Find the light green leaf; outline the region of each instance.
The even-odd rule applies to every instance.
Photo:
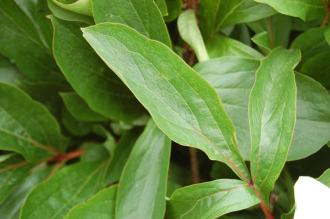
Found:
[[[258,199],[254,194],[253,189],[249,187],[246,183],[239,180],[226,179],[217,180],[193,185],[181,188],[176,190],[171,197],[169,203],[168,216],[172,219],[201,219],[199,218],[208,219],[214,219],[231,212],[242,210],[253,206],[259,203]]]
[[[137,140],[129,157],[119,181],[116,205],[116,219],[134,219],[138,218],[153,219],[160,219],[164,218],[166,201],[165,200],[167,185],[167,180],[170,158],[171,141],[159,130],[152,120],[150,120],[141,136]]]
[[[69,22],[61,21],[53,17],[52,21],[54,28],[54,55],[57,62],[63,73],[78,95],[82,97],[93,111],[97,112],[106,117],[115,120],[122,120],[126,122],[131,122],[135,120],[143,114],[144,110],[131,93],[117,77],[107,67],[99,58],[83,38],[80,31],[79,26]],[[71,54],[80,54],[75,56]]]
[[[157,6],[161,12],[162,16],[167,16],[168,14],[166,0],[154,0]]]
[[[251,170],[253,181],[265,196],[271,191],[286,161],[292,141],[296,118],[296,86],[295,82],[294,69],[300,60],[301,56],[298,51],[290,51],[279,48],[272,51],[266,58],[262,60],[260,65],[256,73],[256,79],[250,95],[248,111],[251,136]]]
[[[53,81],[62,81],[61,76],[54,71],[55,65],[51,57],[50,51],[44,41],[41,39],[35,26],[30,19],[16,4],[14,0],[0,0],[0,31],[1,35],[0,40],[0,53],[8,58],[16,64],[18,68],[29,80],[38,81],[45,81],[49,80]]]
[[[192,47],[199,61],[205,61],[209,59],[208,53],[207,53],[205,45],[198,26],[196,17],[193,10],[189,10],[182,12],[178,19],[178,28],[181,38],[191,47]]]
[[[330,169],[327,169],[318,179],[318,180],[329,187],[330,187]]]
[[[303,20],[312,20],[318,18],[323,17],[325,13],[324,5],[322,0],[275,0],[277,1],[271,0],[253,0],[257,2],[266,4],[270,6],[280,13],[291,16],[300,18]]]
[[[108,165],[108,161],[104,161],[100,162],[86,162],[74,164],[64,168],[58,172],[50,179],[40,184],[31,191],[21,211],[21,219],[42,219],[47,218],[58,219],[62,219],[65,214],[74,206],[86,200],[105,186],[105,171]]]
[[[3,203],[3,202],[28,175],[31,168],[31,165],[30,165],[18,156],[11,156],[4,161],[0,162],[0,186],[1,184],[0,191],[0,204]],[[9,156],[7,155],[0,155],[0,158],[4,156]]]
[[[84,100],[75,93],[73,92],[68,92],[66,93],[62,93],[60,94],[63,100],[66,107],[72,115],[73,116],[78,120],[89,122],[95,122],[106,121],[107,119],[101,115],[95,112],[91,109],[90,108]]]
[[[54,3],[60,7],[61,7],[67,10],[77,13],[90,16],[92,15],[91,5],[90,4],[90,0],[78,0],[70,1],[70,3],[64,3],[63,1],[57,0],[53,0]]]
[[[224,106],[234,123],[237,130],[238,144],[244,159],[249,160],[250,142],[245,140],[250,138],[247,116],[248,100],[249,94],[255,79],[255,72],[259,63],[257,60],[237,57],[222,57],[198,64],[194,67],[206,79],[213,85],[224,102]],[[309,77],[298,73],[296,74],[297,92],[297,119],[296,123],[293,143],[288,156],[288,160],[296,160],[304,158],[316,152],[330,140],[330,98],[328,93],[320,84]]]
[[[107,171],[107,182],[110,184],[114,183],[118,181],[121,175],[128,158],[129,153],[130,154],[133,147],[140,133],[139,131],[133,129],[123,133],[121,138],[112,155],[111,154],[111,159],[108,170]]]
[[[225,27],[241,23],[242,23],[255,21],[272,15],[276,12],[268,6],[254,2],[253,0],[232,0],[228,1],[216,0],[200,0],[200,18],[202,30],[204,37],[211,37],[223,27]]]
[[[33,100],[22,91],[14,86],[0,83],[0,143],[0,149],[10,151],[14,151],[23,155],[28,161],[36,161],[56,153],[63,150],[62,140],[63,140],[58,123],[55,119],[46,109],[43,105]]]
[[[218,160],[224,162],[232,168],[239,176],[245,180],[249,180],[249,174],[236,145],[235,132],[233,125],[223,108],[220,100],[214,89],[179,57],[167,47],[156,41],[150,40],[128,27],[118,24],[105,23],[89,27],[83,30],[84,36],[103,60],[106,62],[129,88],[150,113],[154,120],[161,130],[173,140],[180,144],[195,147],[202,150],[213,160]]]
[[[264,57],[260,53],[248,46],[236,40],[221,35],[217,35],[209,39],[206,43],[207,50],[210,57],[213,58],[225,56],[235,56],[251,58],[260,58]]]
[[[171,41],[165,23],[159,10],[154,0],[145,0],[142,5],[140,0],[124,0],[126,1],[118,0],[92,0],[92,4],[94,17],[96,23],[109,22],[119,23],[124,24],[133,28],[149,38],[157,40],[161,42],[170,47],[171,47]]]
[[[46,178],[51,170],[51,168],[50,168],[46,165],[41,164],[41,165],[34,167],[30,172],[29,177],[25,178],[23,183],[17,187],[13,193],[0,205],[0,211],[1,219],[18,219],[19,217],[19,213],[20,209],[24,202],[29,192],[40,182]]]
[[[116,198],[117,186],[112,186],[103,190],[102,190],[92,197],[83,203],[80,204],[71,209],[67,215],[66,214],[65,219],[93,219],[91,218],[100,219],[114,219],[115,217],[115,202]]]
[[[49,10],[52,12],[52,15],[60,19],[68,21],[74,21],[90,24],[94,23],[93,22],[93,18],[89,17],[89,16],[76,13],[65,9],[57,5],[52,1],[54,0],[47,0]]]
[[[269,33],[265,31],[257,34],[252,38],[251,39],[259,48],[263,53],[267,54],[272,50],[271,47],[272,47],[269,40]]]

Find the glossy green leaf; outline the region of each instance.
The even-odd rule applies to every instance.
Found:
[[[248,46],[236,40],[221,35],[217,35],[209,39],[206,43],[207,50],[209,55],[211,58],[215,58],[225,56],[235,56],[251,58],[261,58],[263,57],[260,53]]]
[[[199,61],[205,61],[209,59],[209,57],[201,34],[198,26],[196,17],[193,10],[188,10],[181,13],[181,14],[178,19],[178,28],[181,38],[191,47],[192,47]]]
[[[63,218],[67,219],[89,219],[93,218],[98,219],[114,219],[115,217],[115,202],[116,198],[117,186],[112,186],[103,190],[102,190],[92,197],[83,203],[80,204],[71,209],[68,214]]]
[[[8,155],[0,155],[0,158],[7,157],[4,161],[0,162],[0,185],[1,183],[0,192],[0,204],[7,198],[24,179],[24,178],[28,176],[31,165],[30,165],[18,156],[12,156],[8,157]]]
[[[65,214],[74,206],[86,200],[98,191],[105,186],[105,171],[108,165],[108,161],[103,161],[101,162],[88,162],[78,163],[64,168],[58,172],[50,179],[40,184],[36,187],[33,190],[29,195],[21,211],[21,219],[43,219],[45,218],[62,219]]]
[[[208,81],[213,85],[224,102],[224,106],[234,123],[237,130],[238,144],[244,159],[249,160],[250,142],[245,140],[250,138],[248,121],[247,119],[248,115],[247,111],[249,94],[254,82],[255,72],[259,64],[257,60],[237,57],[221,57],[223,58],[213,59],[199,64],[194,68],[204,76]],[[304,158],[316,152],[330,140],[330,98],[328,93],[320,84],[309,77],[298,73],[296,74],[297,92],[297,119],[295,128],[294,139],[288,156],[288,160],[296,160]]]
[[[109,22],[119,23],[124,24],[133,28],[144,35],[148,37],[159,41],[170,47],[171,47],[171,43],[167,29],[161,14],[154,0],[145,0],[142,5],[140,0],[129,0],[125,1],[119,0],[92,0],[93,12],[94,18],[96,23]],[[146,13],[149,16],[145,16]]]
[[[208,155],[210,159],[223,161],[228,165],[243,179],[248,180],[249,174],[238,150],[235,137],[235,131],[231,121],[225,112],[219,98],[214,89],[180,58],[167,47],[158,42],[150,40],[128,27],[118,24],[104,23],[87,28],[83,30],[84,36],[100,56],[115,72],[136,96],[149,112],[160,129],[172,139],[182,145],[186,145],[198,148],[202,150]]]
[[[213,36],[217,32],[223,27],[229,26],[240,23],[256,21],[257,20],[273,15],[275,12],[268,6],[254,2],[253,0],[232,0],[228,1],[216,0],[200,0],[200,14],[202,31],[205,37]]]
[[[52,12],[52,15],[60,19],[68,21],[74,21],[90,24],[94,23],[93,22],[93,18],[86,15],[76,13],[65,9],[57,5],[52,1],[54,0],[47,0],[49,10]]]
[[[310,20],[325,16],[324,15],[324,4],[322,0],[275,0],[277,1],[271,0],[253,0],[257,2],[266,4],[270,6],[280,13],[291,16],[300,18],[303,20]]]
[[[263,194],[268,194],[272,189],[286,161],[292,141],[296,118],[296,86],[295,82],[294,69],[300,60],[301,56],[298,51],[290,51],[279,48],[272,51],[266,58],[262,60],[260,65],[256,73],[255,83],[251,91],[248,110],[250,128],[251,132],[251,170],[253,181]]]
[[[58,123],[55,119],[46,109],[46,108],[39,103],[34,101],[21,90],[13,86],[0,83],[0,119],[0,148],[3,150],[14,151],[23,155],[28,161],[36,161],[55,153],[59,150],[63,150],[62,140],[63,140]]]
[[[58,73],[54,71],[55,65],[51,57],[50,51],[48,49],[48,45],[41,38],[35,26],[28,17],[18,6],[13,0],[0,0],[0,31],[1,35],[0,40],[0,53],[9,58],[16,64],[18,68],[29,80],[38,81],[45,81],[49,80],[56,81],[61,81],[61,77]]]
[[[52,18],[52,22],[54,27],[54,54],[56,61],[67,79],[79,96],[82,97],[93,111],[97,112],[106,117],[115,120],[122,120],[128,122],[132,122],[133,121],[143,114],[144,110],[142,108],[120,80],[101,61],[82,37],[79,26],[71,23]],[[72,54],[80,54],[74,57]]]
[[[318,179],[318,180],[329,187],[330,187],[330,169],[327,169]]]
[[[238,180],[228,179],[217,180],[193,185],[181,188],[174,192],[169,201],[168,218],[175,219],[179,218],[182,219],[214,219],[231,212],[242,210],[253,206],[259,203],[258,199],[254,194],[253,189],[249,187],[246,183]]]
[[[61,96],[63,100],[66,107],[72,115],[73,116],[78,120],[90,122],[93,122],[106,121],[107,119],[101,115],[95,112],[91,109],[90,108],[84,100],[75,93],[73,92],[68,92],[66,93],[61,93]]]
[[[147,125],[144,131],[135,144],[122,173],[118,186],[116,206],[116,218],[119,219],[141,218],[150,219],[160,219],[164,218],[166,201],[165,200],[167,185],[167,180],[170,158],[171,141],[160,131],[152,120],[150,120]]]
[[[27,176],[24,180],[6,200],[1,204],[0,205],[0,211],[1,219],[18,219],[21,206],[22,206],[29,192],[37,185],[48,176],[51,170],[47,165],[42,164],[40,165],[35,167],[30,171],[29,176]]]
[[[166,0],[154,0],[157,6],[161,12],[162,16],[166,16],[168,15],[167,8]]]
[[[130,130],[123,133],[121,138],[118,144],[117,144],[113,153],[111,156],[111,160],[107,172],[107,182],[110,184],[114,183],[118,181],[121,175],[125,165],[128,159],[128,155],[130,154],[133,147],[137,139],[140,132],[137,130],[132,129],[134,130]]]
[[[76,0],[72,2],[72,1],[69,3],[64,3],[63,1],[57,0],[51,0],[58,6],[70,11],[81,14],[86,15],[92,16],[91,4],[90,6],[90,0]]]

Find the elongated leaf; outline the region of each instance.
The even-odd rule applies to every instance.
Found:
[[[94,18],[96,23],[111,22],[125,24],[135,29],[139,32],[148,37],[159,41],[171,47],[171,43],[167,29],[161,14],[154,0],[144,0],[142,5],[141,0],[129,0],[125,1],[119,0],[92,0],[93,12]],[[148,14],[148,16],[144,15]]]
[[[93,123],[90,123],[77,120],[68,110],[64,108],[62,111],[61,116],[61,121],[66,130],[71,134],[75,136],[83,136],[88,134],[92,131],[92,127]]]
[[[162,16],[166,16],[168,15],[167,8],[166,0],[154,0],[157,5],[157,6],[161,12]]]
[[[169,22],[174,20],[178,17],[181,12],[182,4],[182,0],[166,0],[168,15],[169,16],[164,17],[165,21]]]
[[[84,36],[101,57],[107,63],[136,96],[145,107],[149,111],[155,122],[171,139],[183,145],[187,145],[201,149],[208,155],[210,159],[223,161],[228,165],[243,179],[248,180],[249,174],[237,148],[234,128],[223,108],[221,102],[214,89],[181,59],[167,47],[160,43],[155,41],[151,41],[128,27],[118,24],[104,23],[87,28],[83,30]]]
[[[60,170],[57,174],[50,179],[38,185],[29,195],[21,211],[21,219],[43,219],[45,218],[62,219],[65,214],[74,206],[90,197],[105,186],[105,171],[108,163],[106,160],[101,162],[90,162],[78,163]]]
[[[151,119],[147,124],[146,128],[135,144],[123,171],[119,181],[116,205],[116,218],[121,219],[139,218],[152,219],[160,219],[164,218],[165,210],[165,200],[167,185],[167,179],[169,166],[171,141],[159,130]]]
[[[201,0],[200,5],[200,11],[201,23],[202,31],[205,37],[211,37],[223,27],[224,27],[240,23],[249,22],[255,21],[272,15],[275,13],[270,7],[262,4],[257,3],[252,0],[232,0],[228,1],[216,0]]]
[[[93,111],[97,112],[111,119],[118,120],[122,120],[126,122],[130,122],[136,119],[143,114],[143,109],[134,98],[133,96],[121,82],[101,61],[81,36],[81,33],[78,25],[52,18],[52,22],[54,27],[54,54],[56,61],[69,82],[78,94],[83,98]],[[79,56],[74,56],[71,54],[79,54]]]
[[[206,43],[207,50],[210,57],[213,58],[225,56],[236,56],[250,58],[263,58],[262,54],[248,46],[238,41],[224,36],[218,35],[209,39]]]
[[[34,101],[22,91],[15,87],[10,85],[0,83],[0,143],[0,149],[10,151],[14,151],[23,155],[27,160],[34,161],[44,158],[57,151],[58,150],[63,150],[62,142],[63,138],[60,132],[59,126],[53,116],[39,103]]]
[[[4,161],[0,162],[0,185],[1,183],[0,192],[0,204],[7,198],[24,179],[24,178],[28,176],[31,165],[30,165],[18,156],[11,156]],[[4,156],[7,156],[3,154],[0,158]]]
[[[330,187],[330,169],[327,169],[318,179],[318,180],[329,187]]]
[[[252,189],[244,182],[238,180],[226,179],[217,180],[193,185],[181,188],[175,191],[171,197],[169,203],[169,210],[168,214],[169,218],[174,219],[180,218],[181,219],[214,219],[231,212],[242,210],[253,206],[259,203],[258,199],[254,194]]]
[[[303,20],[310,20],[322,17],[324,16],[324,5],[322,0],[275,0],[277,1],[271,0],[253,0],[257,2],[266,4],[270,6],[280,13],[287,15],[301,18]]]
[[[221,57],[223,58],[213,59],[196,65],[195,69],[199,72],[213,85],[224,102],[224,106],[234,123],[237,130],[237,134],[239,147],[244,159],[249,160],[250,142],[245,140],[250,138],[248,120],[248,96],[255,80],[255,73],[259,64],[258,60],[236,57]],[[297,92],[297,120],[294,135],[294,139],[288,156],[288,160],[296,160],[304,158],[316,152],[330,140],[330,97],[326,90],[317,82],[307,76],[298,73],[296,74]]]
[[[116,198],[117,186],[112,186],[99,192],[95,195],[85,202],[78,205],[71,209],[69,213],[65,216],[65,219],[89,219],[93,218],[98,219],[114,219],[115,217],[115,202]]]
[[[14,61],[18,68],[29,80],[38,81],[45,81],[49,80],[56,81],[61,81],[61,76],[54,71],[55,65],[51,58],[50,51],[48,50],[46,42],[41,39],[35,26],[28,17],[16,4],[14,0],[0,0],[0,31],[1,35],[0,40],[0,53]]]
[[[198,26],[196,17],[193,10],[187,10],[180,15],[178,19],[178,28],[180,35],[184,41],[192,47],[199,61],[205,61],[209,59],[208,53],[207,53],[205,45]]]
[[[300,53],[297,51],[290,51],[279,48],[272,51],[266,58],[261,61],[261,64],[256,73],[256,78],[255,83],[251,91],[249,102],[249,121],[251,133],[251,171],[254,182],[264,194],[268,194],[272,189],[286,161],[290,146],[292,141],[296,118],[296,86],[295,82],[294,69],[300,60]]]
[[[90,2],[90,0],[74,0],[73,2],[67,3],[63,3],[62,1],[56,0],[52,0],[55,4],[67,10],[77,13],[85,15],[89,15],[91,16],[92,14]]]
[[[93,122],[104,121],[108,120],[106,118],[90,109],[86,102],[75,93],[73,92],[67,93],[61,93],[61,96],[63,100],[66,107],[75,118],[82,121]]]

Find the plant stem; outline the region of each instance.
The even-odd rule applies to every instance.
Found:
[[[0,168],[0,173],[10,170],[19,168],[25,166],[29,164],[27,161],[23,161],[21,162],[9,165],[1,169]]]
[[[189,148],[190,156],[191,167],[192,177],[192,182],[195,184],[200,182],[199,165],[198,157],[198,153],[197,149],[193,148]]]
[[[253,183],[254,182],[250,182],[249,185],[249,187],[251,187],[256,195],[260,201],[260,207],[264,214],[266,219],[275,219],[274,214],[273,216],[272,212],[267,205],[262,196],[260,192]]]
[[[191,9],[196,10],[198,8],[198,4],[199,4],[198,0],[186,0],[185,3],[185,8],[187,9]]]
[[[323,19],[320,27],[324,27],[328,24],[329,20],[330,8],[330,3],[329,5],[328,0],[323,0],[324,4],[325,11],[325,15]]]

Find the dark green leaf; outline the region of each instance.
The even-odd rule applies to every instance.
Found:
[[[159,41],[170,47],[171,47],[171,43],[167,29],[161,14],[154,0],[145,0],[142,5],[140,0],[124,0],[126,1],[118,0],[92,0],[94,18],[96,23],[109,22],[119,23],[124,24],[131,27],[135,29],[139,32],[148,37]],[[144,15],[148,14],[148,16]]]
[[[132,122],[144,113],[143,109],[134,98],[133,96],[121,82],[101,61],[82,37],[79,26],[71,23],[52,18],[52,22],[54,26],[54,56],[59,66],[67,79],[79,96],[83,98],[92,110],[114,120],[123,120],[127,122]],[[75,56],[71,54],[80,54]]]
[[[63,100],[66,107],[72,115],[73,116],[78,120],[89,122],[93,122],[106,121],[107,119],[101,115],[95,112],[91,109],[90,108],[84,100],[75,93],[73,92],[69,92],[67,93],[61,93],[61,96]]]
[[[329,187],[330,187],[330,169],[327,169],[318,179],[318,180]]]
[[[87,28],[83,30],[84,36],[96,51],[124,82],[131,90],[150,113],[157,125],[173,140],[183,145],[187,145],[201,149],[208,155],[210,159],[223,161],[233,169],[242,179],[249,180],[249,174],[238,150],[235,137],[235,131],[231,121],[224,110],[220,100],[214,89],[181,59],[167,47],[158,42],[150,40],[128,27],[118,24],[104,23]]]
[[[115,217],[115,202],[116,198],[117,186],[112,186],[103,190],[102,190],[92,197],[83,203],[80,204],[71,209],[67,215],[66,214],[65,219],[93,219],[91,218],[100,219],[114,219]]]
[[[275,183],[281,172],[286,160],[292,141],[296,118],[296,86],[295,82],[294,69],[300,60],[301,56],[298,51],[290,51],[279,48],[272,51],[266,58],[262,60],[260,65],[256,73],[256,79],[250,95],[248,112],[251,135],[251,171],[254,182],[263,194],[267,194],[272,190]]]
[[[152,120],[149,121],[144,131],[135,144],[125,166],[119,182],[116,205],[116,218],[120,219],[141,218],[160,219],[164,218],[165,210],[165,200],[167,185],[167,179],[169,166],[171,142],[157,127]]]
[[[179,15],[181,11],[182,5],[182,0],[166,0],[168,15],[169,16],[164,17],[165,21],[169,22],[175,20]]]
[[[93,123],[91,123],[80,121],[74,118],[72,114],[66,109],[63,109],[62,112],[61,117],[61,121],[66,130],[71,134],[75,136],[83,136],[88,134],[92,131],[92,127]]]
[[[13,84],[17,83],[18,77],[19,79],[19,74],[15,66],[6,58],[0,55],[0,82],[8,83]]]
[[[63,147],[62,143],[63,138],[58,124],[54,117],[46,110],[46,108],[39,103],[33,100],[22,91],[15,87],[10,85],[0,83],[0,112],[1,116],[0,123],[0,148],[4,150],[14,151],[23,155],[28,161],[36,161],[46,157],[53,153],[57,153],[58,150],[62,151]]]
[[[280,13],[287,15],[301,18],[303,20],[311,20],[316,18],[323,17],[325,13],[324,4],[322,0],[275,0],[277,1],[271,0],[253,0],[257,2],[266,4],[270,6]]]
[[[181,188],[175,191],[171,197],[169,203],[169,210],[168,214],[169,218],[174,219],[180,218],[181,219],[214,219],[231,212],[242,210],[253,206],[259,203],[258,199],[254,194],[253,189],[249,187],[246,183],[238,180],[226,179],[217,180],[193,185]]]
[[[108,165],[108,161],[103,161],[101,162],[87,162],[79,163],[66,167],[58,172],[57,174],[50,179],[40,184],[29,194],[21,212],[21,219],[42,219],[47,218],[58,219],[62,219],[65,214],[74,206],[86,200],[98,191],[105,186],[105,171]]]

